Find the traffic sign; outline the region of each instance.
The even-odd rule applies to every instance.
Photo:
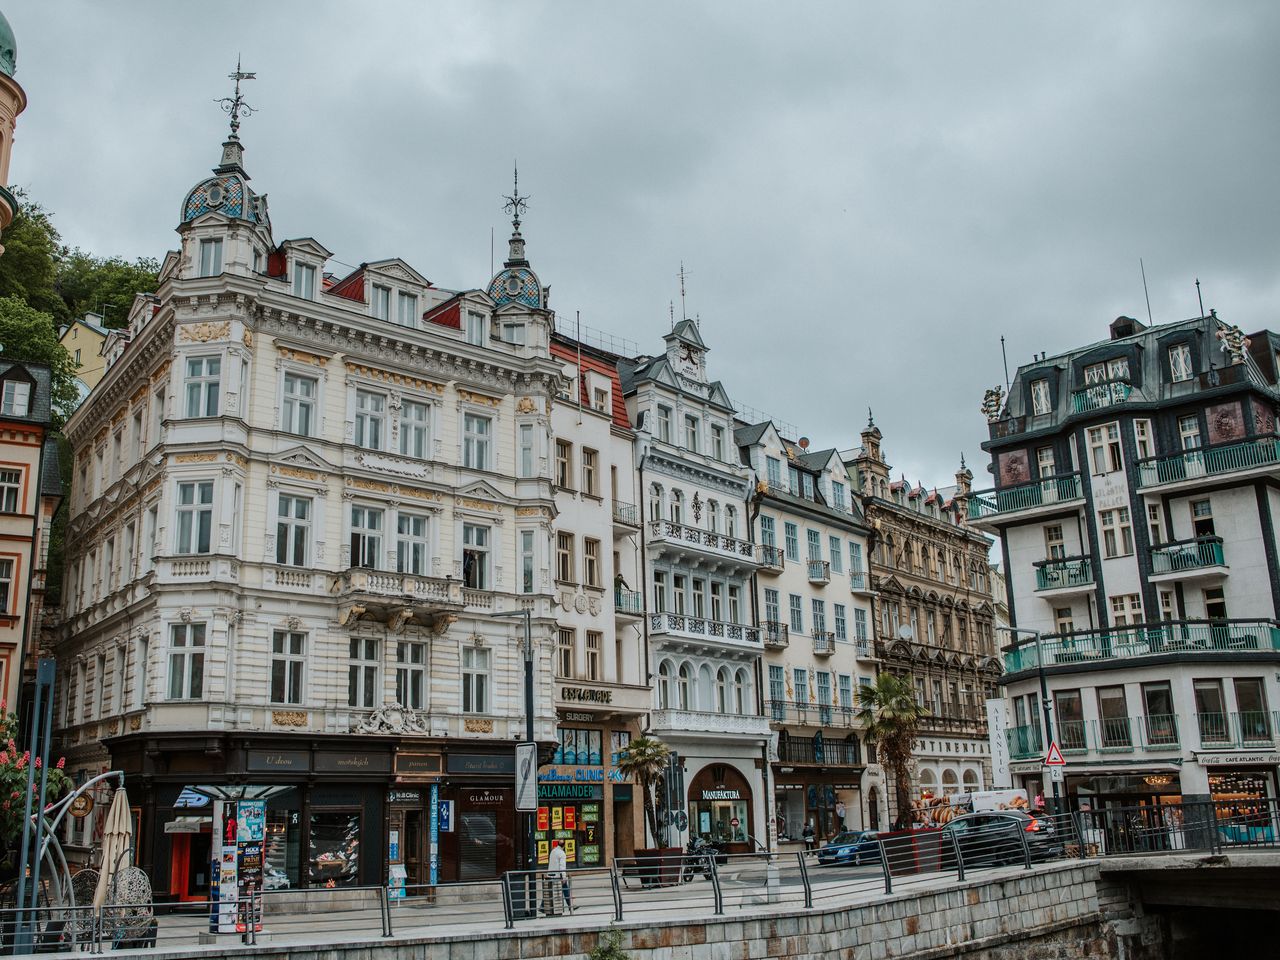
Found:
[[[1044,766],[1065,766],[1066,762],[1055,740],[1051,744],[1044,761]]]
[[[1060,784],[1064,782],[1064,770],[1062,766],[1058,766],[1049,767],[1050,777],[1050,782]]]

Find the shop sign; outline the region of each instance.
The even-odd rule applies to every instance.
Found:
[[[561,690],[561,701],[607,705],[612,704],[612,691],[580,687],[564,686]]]
[[[507,803],[507,796],[502,792],[487,790],[469,791],[466,795],[467,803],[472,806],[492,806],[503,805]]]
[[[1037,761],[1033,763],[1015,763],[1009,765],[1009,769],[1012,774],[1039,774],[1042,770],[1042,765]]]
[[[560,714],[562,720],[566,722],[593,722],[597,719],[594,714],[587,712],[565,711]]]
[[[421,791],[416,789],[393,789],[388,792],[388,801],[390,804],[413,805],[417,805],[421,803]]]
[[[441,756],[437,754],[399,753],[395,755],[395,771],[398,775],[415,776],[438,775],[441,771]]]
[[[1280,761],[1280,756],[1275,751],[1242,753],[1214,753],[1199,751],[1193,754],[1199,762],[1203,764],[1241,765],[1260,764],[1273,765]]]
[[[439,819],[439,788],[438,784],[432,784],[430,788],[429,823],[429,884],[434,886],[438,883],[439,861],[440,824]]]
[[[251,772],[267,772],[290,771],[306,772],[310,766],[310,755],[309,751],[287,750],[252,750],[248,752],[246,763],[247,770]]]
[[[602,786],[584,783],[538,783],[538,799],[543,800],[597,800],[602,799]]]
[[[601,767],[588,767],[558,768],[552,767],[540,772],[537,777],[540,782],[551,783],[584,782],[600,783],[607,780],[613,783],[629,783],[631,779],[620,771],[613,769],[606,771]]]
[[[701,791],[701,799],[704,801],[713,801],[738,800],[742,799],[738,790],[734,789],[719,788],[710,790],[706,789]]]
[[[514,752],[505,754],[449,754],[447,768],[449,773],[515,776],[515,758]]]
[[[390,756],[386,754],[352,753],[317,753],[315,760],[315,771],[320,772],[359,774],[386,773],[390,772]]]
[[[202,832],[202,827],[207,818],[183,818],[176,820],[167,822],[164,826],[164,834],[197,834]]]
[[[79,794],[71,804],[68,812],[75,818],[80,819],[88,815],[94,809],[94,800],[87,792]]]

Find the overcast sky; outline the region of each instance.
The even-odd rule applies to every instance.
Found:
[[[894,470],[931,486],[949,484],[962,449],[986,487],[982,390],[1002,381],[999,335],[1008,337],[1010,367],[1101,338],[1119,313],[1147,319],[1138,258],[1144,258],[1156,322],[1198,315],[1194,278],[1201,278],[1206,306],[1249,331],[1274,325],[1280,285],[1280,130],[1278,120],[1280,3],[1142,3],[662,3],[106,3],[11,0],[2,6],[17,35],[18,75],[30,101],[19,121],[10,177],[53,211],[66,241],[98,253],[158,257],[173,246],[182,196],[216,163],[227,122],[213,99],[228,94],[237,52],[258,76],[245,90],[256,111],[240,131],[255,189],[269,194],[276,239],[313,235],[347,264],[399,255],[443,288],[483,287],[489,278],[491,228],[502,260],[509,225],[500,208],[518,157],[522,189],[533,197],[524,225],[529,257],[561,314],[659,351],[684,261],[689,315],[700,315],[712,371],[735,399],[796,425],[819,447],[853,445],[872,405]]]

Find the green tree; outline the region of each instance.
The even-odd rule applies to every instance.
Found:
[[[0,701],[0,848],[3,852],[3,862],[10,866],[14,865],[20,844],[27,791],[27,767],[30,762],[30,752],[20,750],[17,742],[19,725],[17,715],[8,711],[6,705]],[[48,770],[44,800],[46,805],[62,797],[72,784],[64,771],[65,761],[60,757]],[[40,776],[38,756],[32,792],[38,791]],[[39,809],[38,799],[32,806]]]
[[[50,367],[52,376],[52,398],[55,426],[60,427],[62,422],[74,407],[78,398],[75,363],[59,342],[53,319],[48,313],[34,308],[16,296],[0,296],[0,343],[3,347],[0,357],[7,361],[39,363]],[[9,255],[7,251],[0,259],[1,265]]]
[[[89,311],[104,316],[104,325],[113,328],[123,327],[137,293],[155,290],[160,266],[155,259],[143,258],[131,262],[119,257],[99,257],[75,248],[61,258],[57,270],[57,288],[70,317],[81,317]]]
[[[4,255],[0,257],[0,297],[13,297],[52,317],[55,324],[65,322],[70,316],[66,303],[58,291],[58,267],[63,254],[61,238],[48,213],[37,203],[29,199],[23,190],[13,189],[19,201],[19,209],[13,221],[3,234]]]
[[[910,769],[913,758],[913,747],[920,721],[929,712],[917,702],[909,680],[882,672],[872,684],[860,687],[858,720],[864,729],[866,738],[876,744],[880,760],[888,768],[895,785],[897,812],[894,829],[909,829],[911,820],[911,800]]]
[[[655,737],[640,737],[630,741],[616,766],[623,775],[630,776],[641,789],[644,811],[655,845],[659,836],[654,791],[655,786],[667,768],[670,748]]]

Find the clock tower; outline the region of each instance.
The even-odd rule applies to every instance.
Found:
[[[705,355],[708,348],[702,339],[695,321],[685,319],[680,321],[664,339],[667,345],[666,355],[671,368],[678,374],[688,379],[701,383],[706,383],[706,368]]]

